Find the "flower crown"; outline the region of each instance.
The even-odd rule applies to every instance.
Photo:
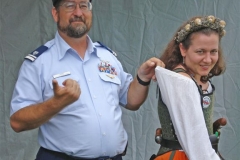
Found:
[[[177,31],[177,36],[173,39],[178,43],[180,43],[185,40],[187,36],[191,33],[201,29],[204,28],[210,28],[218,31],[218,32],[221,37],[225,35],[226,34],[226,30],[225,32],[224,27],[226,26],[226,22],[224,20],[220,20],[220,19],[211,15],[210,16],[206,16],[201,18],[195,18],[195,19],[188,22],[187,23],[178,33]]]

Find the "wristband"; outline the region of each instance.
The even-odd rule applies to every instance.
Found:
[[[140,84],[144,86],[148,86],[150,84],[151,80],[147,82],[141,80],[137,74],[137,79],[139,83]]]

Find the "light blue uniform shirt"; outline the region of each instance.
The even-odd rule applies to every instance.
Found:
[[[127,101],[127,94],[129,85],[132,80],[132,76],[124,71],[120,63],[115,56],[103,47],[99,47],[98,43],[93,43],[88,36],[88,47],[86,51],[84,59],[80,58],[75,50],[72,49],[60,36],[57,31],[55,38],[44,45],[50,48],[43,53],[33,62],[25,60],[20,69],[18,79],[13,94],[11,105],[11,115],[20,109],[33,104],[44,102],[53,96],[53,89],[52,84],[53,76],[59,74],[70,71],[70,75],[64,76],[57,78],[58,84],[62,86],[62,82],[67,79],[73,79],[77,81],[81,89],[81,93],[80,97],[77,101],[66,107],[60,112],[39,128],[39,144],[43,147],[52,150],[61,152],[78,157],[93,158],[101,156],[114,156],[123,152],[127,143],[127,134],[121,121],[122,111],[119,104],[126,105]],[[100,72],[99,64],[105,63],[114,67],[117,74],[114,78],[104,72]]]

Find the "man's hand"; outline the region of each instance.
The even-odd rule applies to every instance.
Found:
[[[157,66],[164,67],[165,67],[165,64],[158,58],[152,57],[154,58],[151,58],[145,62],[141,65],[138,71],[138,75],[141,80],[145,82],[147,82],[151,80],[151,79],[155,81],[156,81],[155,73],[155,69]]]
[[[54,79],[52,82],[53,86],[54,96],[51,98],[47,100],[42,103],[33,104],[25,107],[19,110],[12,115],[10,119],[11,126],[15,132],[19,132],[27,130],[34,129],[40,126],[45,123],[65,107],[70,104],[76,101],[79,97],[81,92],[80,89],[79,85],[75,80],[69,79],[65,80],[63,83],[63,87],[59,86],[57,80]]]
[[[155,71],[156,66],[158,66],[165,67],[164,63],[158,58],[153,57],[148,60],[141,65],[138,70],[137,75],[134,79],[130,84],[127,97],[127,103],[125,107],[127,109],[132,110],[134,111],[139,109],[139,108],[143,103],[146,99],[148,94],[149,86],[151,79],[155,80],[156,82]]]
[[[70,79],[65,80],[63,83],[63,85],[64,87],[59,86],[57,80],[53,79],[52,84],[53,84],[54,98],[61,103],[58,103],[62,106],[66,106],[76,101],[79,97],[81,93],[80,87],[78,83],[74,80]]]

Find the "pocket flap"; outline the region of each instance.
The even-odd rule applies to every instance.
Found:
[[[114,84],[119,84],[120,86],[121,82],[117,75],[115,75],[103,72],[100,72],[99,75],[100,76],[102,80],[109,82],[116,83]]]

